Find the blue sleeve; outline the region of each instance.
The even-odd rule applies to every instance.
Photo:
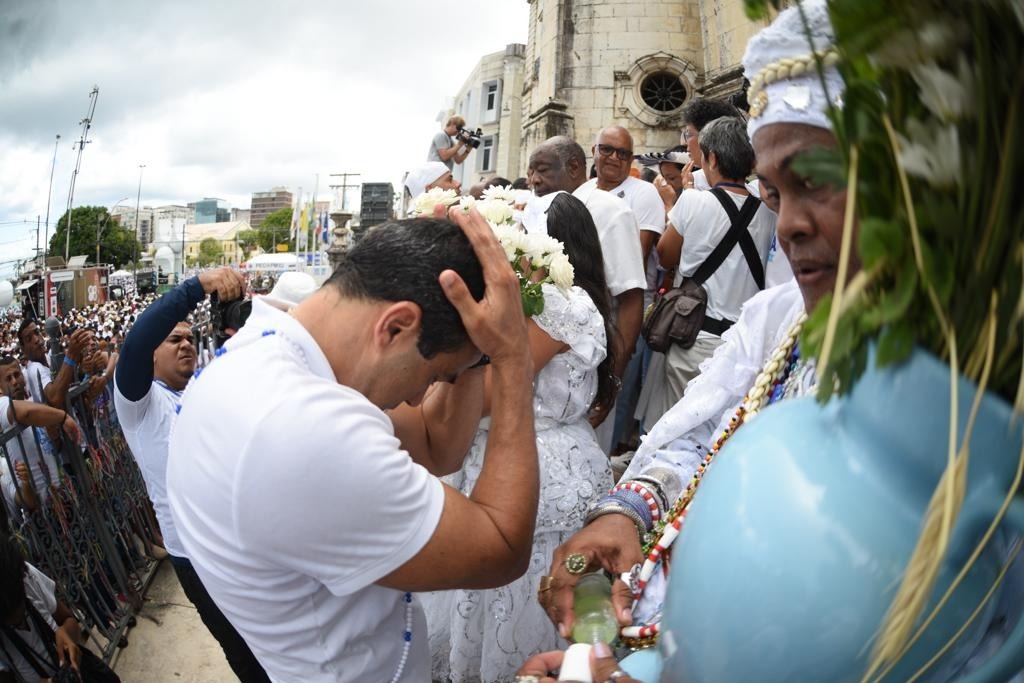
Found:
[[[172,331],[176,325],[184,320],[205,297],[205,293],[197,277],[192,277],[168,292],[150,306],[138,317],[123,343],[115,372],[115,379],[118,390],[127,399],[134,402],[143,398],[149,390],[153,379],[153,353]]]

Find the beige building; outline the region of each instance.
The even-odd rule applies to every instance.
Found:
[[[455,166],[452,174],[467,188],[474,183],[497,176],[512,180],[519,175],[521,146],[520,142],[522,109],[521,99],[525,46],[521,44],[508,44],[504,50],[484,56],[475,67],[455,97],[454,112],[465,119],[467,128],[473,130],[479,127],[483,134],[480,146],[472,152],[464,162]]]
[[[748,39],[767,23],[747,20],[741,0],[530,0],[530,15],[522,95],[522,127],[518,174],[524,173],[530,151],[548,137],[563,134],[575,138],[589,153],[597,132],[606,125],[619,124],[632,131],[636,153],[659,151],[679,143],[681,106],[693,96],[726,97],[742,89],[741,59]]]
[[[204,239],[212,238],[217,240],[222,250],[222,265],[237,265],[243,261],[245,257],[236,240],[238,232],[252,229],[247,221],[228,222],[193,224],[185,225],[185,250],[186,263],[192,264],[199,255],[200,246]]]

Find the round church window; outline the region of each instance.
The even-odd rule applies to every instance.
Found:
[[[640,94],[643,101],[646,105],[659,112],[671,112],[681,107],[687,96],[686,90],[678,75],[663,71],[650,74],[642,82],[640,86]]]

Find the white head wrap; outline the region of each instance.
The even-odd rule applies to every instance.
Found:
[[[423,164],[411,170],[405,180],[405,187],[409,190],[411,197],[416,198],[426,190],[426,186],[434,182],[450,171],[444,163],[437,161],[431,161]]]
[[[531,195],[528,200],[522,212],[522,223],[526,232],[532,234],[547,234],[547,212],[550,207],[552,202],[557,195],[566,193],[563,191],[556,191],[541,196]]]
[[[807,22],[806,29],[798,6],[786,9],[768,26],[749,40],[743,60],[744,75],[751,83],[747,98],[751,108],[747,131],[751,141],[762,126],[778,123],[799,123],[832,130],[832,125],[828,115],[829,101],[840,107],[844,83],[836,67],[838,56],[834,49],[834,34],[829,18],[826,0],[805,0],[801,3]],[[819,74],[814,52],[820,55],[824,66],[824,80]]]

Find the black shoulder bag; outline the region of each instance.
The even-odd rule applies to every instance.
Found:
[[[764,268],[748,228],[761,203],[757,197],[749,196],[741,209],[737,209],[733,201],[725,191],[715,187],[712,191],[731,220],[730,229],[692,276],[683,279],[679,287],[658,296],[644,320],[641,332],[648,345],[656,352],[664,352],[675,343],[685,349],[691,348],[701,330],[720,336],[735,322],[706,317],[707,292],[703,285],[719,268],[738,243],[759,290],[765,287]]]

